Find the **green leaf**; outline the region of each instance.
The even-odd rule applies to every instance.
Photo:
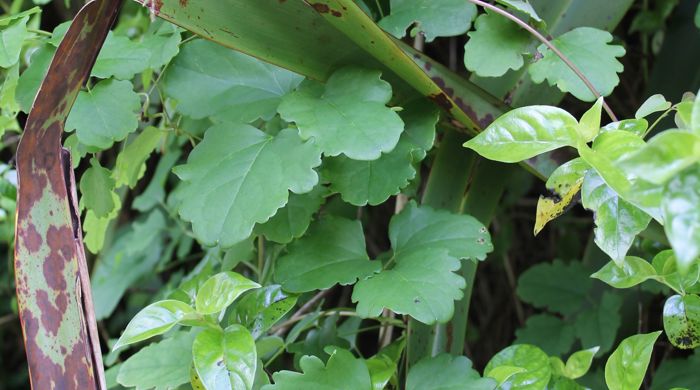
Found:
[[[652,264],[658,275],[657,280],[665,284],[678,293],[682,293],[696,284],[700,277],[700,268],[697,263],[692,263],[686,272],[683,273],[679,272],[678,262],[673,250],[665,250],[658,253],[652,260]]]
[[[695,352],[687,358],[670,358],[663,359],[655,371],[651,387],[652,390],[659,390],[676,389],[680,386],[687,389],[695,389],[700,388],[700,377],[697,373],[697,368],[700,363],[700,353]]]
[[[108,149],[115,142],[123,140],[138,127],[138,115],[141,105],[139,96],[133,90],[133,86],[130,81],[119,81],[110,79],[101,81],[90,90],[80,92],[67,120],[65,130],[70,131],[75,130],[80,143],[102,149]]]
[[[149,54],[148,64],[150,68],[156,69],[169,63],[179,52],[179,48],[181,40],[181,36],[179,28],[175,25],[162,19],[157,19],[150,24],[148,30],[144,35],[141,42],[141,46],[145,48]]]
[[[149,65],[150,52],[147,48],[143,47],[137,42],[130,40],[129,37],[116,35],[110,32],[99,54],[92,70],[92,76],[105,79],[112,77],[122,80],[130,80],[135,74],[140,73],[147,69]]]
[[[116,182],[116,186],[128,185],[130,188],[134,188],[138,181],[143,176],[145,169],[145,163],[161,140],[163,134],[160,129],[149,125],[118,154],[114,171],[113,176]]]
[[[664,304],[663,315],[664,330],[670,342],[678,348],[685,349],[693,349],[700,346],[700,298],[698,295],[690,294],[685,296],[675,295],[668,298]]]
[[[460,35],[466,32],[477,13],[476,6],[468,2],[457,0],[445,0],[438,2],[427,0],[391,0],[391,13],[379,21],[378,25],[397,38],[405,37],[406,29],[415,24],[409,33],[413,37],[420,33],[424,34],[426,42],[432,42],[436,37],[453,36]]]
[[[596,172],[590,171],[585,176],[581,192],[581,198],[584,207],[593,211],[596,226],[595,231],[595,243],[617,263],[621,265],[636,236],[646,228],[650,221],[651,217],[633,205],[619,197],[617,193],[610,188]]]
[[[219,273],[209,278],[201,287],[197,293],[195,305],[197,312],[201,314],[212,314],[217,313],[223,310],[233,303],[240,295],[249,290],[262,287],[258,284],[248,279],[237,273],[228,271]]]
[[[95,216],[99,218],[104,218],[114,210],[116,205],[113,199],[113,191],[115,187],[115,181],[112,179],[110,171],[100,165],[99,161],[95,157],[91,161],[91,167],[86,170],[81,177],[80,184],[81,199],[82,203],[87,209],[92,210]]]
[[[609,32],[589,27],[578,27],[561,35],[550,42],[565,56],[589,79],[591,83],[602,96],[608,96],[619,82],[617,74],[623,70],[623,66],[616,58],[625,55],[625,49],[620,46],[607,44],[614,39]],[[543,57],[528,68],[532,79],[535,83],[541,83],[546,79],[550,85],[555,85],[563,92],[569,92],[580,100],[591,101],[597,99],[575,73],[552,51],[543,44],[539,46],[537,50]]]
[[[522,300],[537,307],[546,307],[553,311],[561,313],[565,315],[574,313],[585,300],[592,283],[585,268],[580,263],[576,262],[565,264],[556,259],[553,263],[541,263],[529,268],[528,270],[521,274],[518,280],[517,293]]]
[[[496,0],[497,3],[501,4],[518,11],[524,13],[534,20],[538,22],[542,22],[542,20],[531,5],[528,0]]]
[[[326,216],[311,226],[307,235],[289,245],[288,254],[279,258],[276,265],[275,274],[275,281],[281,284],[286,291],[295,292],[303,292],[329,288],[336,284],[346,285],[354,283],[357,279],[366,277],[378,271],[382,264],[378,261],[370,261],[366,252],[364,235],[361,223],[338,217]]]
[[[465,282],[463,278],[453,272],[460,269],[460,259],[451,256],[447,250],[428,247],[397,255],[395,259],[396,264],[392,269],[383,271],[357,283],[352,294],[352,301],[357,303],[357,313],[364,318],[379,316],[385,307],[399,314],[407,314],[419,321],[427,324],[447,322],[454,313],[454,301],[461,298]]]
[[[428,248],[437,250],[446,249],[451,257],[466,259],[484,260],[487,254],[493,250],[489,233],[485,226],[471,216],[462,214],[453,214],[444,210],[435,210],[428,206],[418,206],[412,201],[397,215],[392,218],[389,228],[389,236],[395,256],[399,257],[405,254]]]
[[[343,200],[356,206],[377,205],[386,201],[390,196],[398,194],[416,175],[416,171],[413,165],[413,146],[402,138],[392,152],[382,154],[378,159],[368,161],[354,160],[342,155],[325,159],[323,167],[323,177],[330,181],[330,190],[340,193]]]
[[[574,327],[561,319],[552,315],[546,314],[537,314],[529,317],[525,323],[524,327],[516,330],[516,339],[514,343],[519,344],[529,344],[536,345],[549,355],[561,355],[569,352],[574,342],[575,336]]]
[[[567,360],[564,371],[566,376],[571,379],[576,379],[581,377],[586,374],[591,367],[592,361],[599,349],[599,347],[593,347],[591,348],[573,353]]]
[[[481,15],[475,20],[475,31],[468,32],[469,38],[464,47],[464,64],[467,69],[483,77],[498,77],[503,75],[509,70],[519,70],[524,64],[523,55],[527,53],[532,39],[529,33],[513,22],[499,14],[488,12]]]
[[[302,80],[301,76],[281,68],[263,62],[255,58],[203,39],[198,39],[183,45],[178,55],[169,65],[163,77],[164,93],[178,101],[177,110],[187,116],[196,119],[212,116],[218,119],[235,122],[251,122],[259,118],[269,119],[274,115],[282,97],[297,86]]]
[[[649,97],[639,108],[634,115],[636,120],[646,117],[652,113],[664,111],[668,110],[672,106],[671,102],[667,101],[662,94],[656,94]]]
[[[266,222],[255,227],[255,232],[264,235],[266,239],[279,243],[286,244],[290,242],[295,238],[301,237],[307,230],[312,220],[313,216],[319,209],[324,200],[327,190],[325,186],[317,185],[310,192],[303,194],[290,194],[288,203],[277,211],[275,215]]]
[[[700,161],[700,136],[680,130],[667,130],[650,139],[647,144],[636,152],[623,159],[621,165],[623,169],[632,174],[643,179],[656,184],[663,184],[684,169]]]
[[[391,86],[380,78],[380,72],[361,68],[347,67],[338,70],[329,78],[325,86],[310,82],[302,84],[300,88],[284,97],[278,109],[281,117],[290,122],[295,122],[303,139],[307,139],[313,137],[325,155],[332,156],[343,154],[350,158],[358,160],[373,160],[394,149],[404,128],[404,124],[398,114],[386,106],[392,95]]]
[[[601,301],[594,307],[587,309],[578,315],[576,321],[575,325],[577,336],[581,339],[581,343],[584,348],[591,348],[599,345],[601,354],[607,352],[612,346],[615,340],[616,334],[621,322],[620,309],[622,305],[622,300],[620,296],[606,291],[603,294]]]
[[[551,370],[548,356],[542,350],[535,346],[524,344],[519,344],[508,347],[504,349],[491,358],[484,371],[486,376],[490,376],[490,372],[495,369],[502,366],[508,366],[524,368],[525,371],[514,374],[501,385],[501,388],[529,390],[545,390],[551,376]]]
[[[698,91],[692,107],[690,125],[692,131],[698,136],[700,136],[700,91]],[[699,12],[696,16],[697,19],[700,15]],[[699,7],[698,9],[700,9],[700,5]]]
[[[432,149],[435,139],[435,133],[436,125],[439,119],[440,111],[434,104],[430,104],[426,99],[420,98],[411,101],[403,105],[404,110],[400,112],[400,116],[405,124],[405,129],[402,137],[415,147],[425,151]]]
[[[25,17],[18,18],[0,27],[0,68],[9,68],[13,65],[18,62],[24,41],[29,35],[27,28],[27,23],[29,20],[29,16],[23,16]]]
[[[320,164],[320,153],[312,141],[303,142],[292,129],[283,130],[274,138],[249,125],[225,123],[209,128],[202,142],[198,144],[190,154],[186,165],[176,167],[174,171],[183,182],[180,191],[182,202],[179,209],[180,214],[185,220],[192,221],[194,233],[204,245],[213,245],[218,242],[222,247],[228,247],[249,237],[255,224],[267,221],[281,207],[287,203],[289,190],[296,193],[309,192],[318,183],[318,177],[313,168]]]
[[[115,350],[120,347],[135,343],[165,333],[181,321],[187,317],[195,314],[194,309],[188,305],[182,302],[174,300],[163,300],[151,304],[140,311],[135,315],[129,323],[121,336],[111,350]]]
[[[339,386],[349,389],[368,390],[372,388],[368,369],[365,363],[360,359],[355,358],[350,352],[334,347],[325,367],[322,360],[315,356],[304,356],[299,360],[299,365],[303,373],[282,370],[273,374],[274,385],[265,385],[261,390],[297,390],[302,389],[325,390],[337,390]]]
[[[250,292],[241,298],[236,304],[230,318],[250,329],[253,338],[257,339],[267,331],[293,308],[297,301],[297,296],[288,294],[282,291],[281,286],[277,285],[269,285]]]
[[[657,274],[653,266],[647,261],[641,258],[633,256],[628,256],[619,264],[613,261],[609,262],[598,271],[590,276],[596,278],[616,288],[629,288],[639,284],[647,280],[656,278]]]
[[[196,336],[192,348],[194,368],[204,388],[208,390],[231,389],[252,389],[257,365],[257,354],[254,340],[249,331],[241,325],[231,325],[223,331],[215,329],[205,329]]]
[[[48,45],[41,46],[31,55],[29,65],[22,73],[19,78],[17,87],[15,91],[15,98],[19,105],[21,111],[28,113],[32,105],[41,84],[47,71],[56,49]]]
[[[559,166],[549,177],[546,182],[546,188],[553,191],[561,197],[569,192],[585,174],[591,167],[582,158],[578,157],[571,160]]]
[[[616,130],[620,130],[630,132],[640,137],[644,136],[648,127],[648,121],[645,119],[627,119],[619,121],[610,123],[601,128],[601,133]]]
[[[372,390],[383,390],[391,379],[397,375],[397,368],[405,348],[406,342],[406,338],[400,338],[382,349],[375,355],[365,361],[369,371],[372,384]]]
[[[665,224],[664,229],[676,256],[679,270],[684,273],[696,259],[700,253],[700,211],[697,206],[700,202],[700,167],[697,165],[684,171],[667,183],[662,204]]]
[[[470,360],[464,356],[452,356],[444,353],[433,357],[428,356],[417,362],[410,370],[407,376],[406,383],[406,390],[460,390],[464,389],[477,390],[492,390],[498,385],[492,378],[481,378],[478,372],[473,368]]]
[[[661,331],[651,333],[634,335],[623,340],[607,361],[605,367],[605,375],[606,383],[610,390],[622,390],[637,389],[641,386],[648,365],[651,357],[653,346]]]
[[[134,387],[138,390],[145,390],[149,389],[164,390],[175,388],[189,381],[189,374],[192,361],[192,344],[194,337],[194,332],[177,332],[168,338],[143,348],[129,358],[121,365],[117,378],[119,384],[126,387]]]
[[[596,101],[592,107],[583,114],[576,129],[580,137],[584,142],[588,142],[594,139],[600,130],[601,115],[603,100],[602,96],[596,100]]]
[[[481,155],[489,159],[504,162],[518,162],[564,146],[576,146],[577,140],[574,130],[578,123],[574,117],[560,108],[548,106],[529,106],[512,110],[501,116],[493,122],[482,132],[464,144],[464,146],[472,149]]]

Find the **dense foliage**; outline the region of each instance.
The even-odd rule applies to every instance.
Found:
[[[357,5],[388,33],[446,65],[445,73],[478,86],[484,100],[503,108],[503,115],[477,124],[486,127],[476,136],[432,101],[409,88],[376,61],[342,64],[323,82],[225,47],[156,17],[150,7],[127,2],[68,118],[64,143],[72,155],[79,186],[85,245],[90,254],[92,287],[109,389],[480,389],[699,389],[700,279],[700,97],[700,9],[695,1],[653,0],[608,6],[624,16],[619,24],[592,24],[598,9],[582,0],[553,11],[546,1],[358,0]],[[12,160],[25,118],[76,5],[65,1],[0,1],[6,14],[0,20],[0,132],[4,162],[0,166],[0,238],[8,267],[0,269],[0,389],[28,388],[12,273],[14,210],[17,182]],[[566,12],[578,13],[575,23],[565,18]]]

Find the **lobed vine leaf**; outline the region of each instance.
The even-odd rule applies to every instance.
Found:
[[[322,360],[315,356],[303,356],[299,363],[302,373],[283,370],[273,373],[274,384],[263,386],[262,390],[292,390],[312,388],[316,390],[334,390],[338,388],[338,384],[342,384],[349,389],[371,389],[371,383],[368,369],[363,360],[355,358],[349,351],[338,348],[329,347],[330,356],[325,366]]]
[[[481,378],[478,372],[473,368],[470,360],[464,356],[452,356],[444,353],[433,357],[428,356],[422,359],[411,368],[407,376],[406,385],[406,390],[459,390],[463,389],[478,390],[492,390],[498,385],[492,378]],[[437,371],[441,374],[436,376]]]
[[[457,0],[445,0],[438,2],[427,0],[391,0],[391,13],[379,21],[378,25],[397,38],[405,37],[406,29],[415,24],[415,27],[411,28],[409,35],[413,37],[420,33],[424,35],[427,42],[433,41],[436,37],[461,35],[466,32],[477,13],[476,5],[468,2]]]

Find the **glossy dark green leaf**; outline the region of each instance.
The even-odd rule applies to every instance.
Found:
[[[373,160],[394,149],[404,128],[404,124],[398,114],[386,106],[392,96],[391,86],[380,78],[381,72],[357,67],[346,67],[338,70],[329,78],[325,85],[312,82],[303,83],[299,89],[284,97],[278,109],[282,118],[290,122],[295,122],[303,139],[313,138],[326,156],[337,156],[341,153],[350,158],[360,160]]]
[[[406,33],[406,29],[414,25],[408,34],[413,37],[420,33],[424,34],[427,42],[433,41],[435,37],[460,35],[466,32],[477,12],[476,6],[468,2],[457,0],[445,0],[438,2],[427,0],[391,0],[391,11],[389,15],[379,21],[379,25],[397,38],[402,38]]]
[[[459,390],[463,389],[478,390],[492,390],[499,384],[491,378],[481,378],[478,372],[473,368],[470,360],[464,356],[452,356],[448,354],[441,354],[433,357],[425,357],[413,366],[408,373],[406,381],[406,390]]]
[[[231,325],[224,330],[210,329],[205,329],[196,336],[192,348],[194,368],[206,390],[232,389],[252,389],[257,365],[257,357],[255,343],[249,331],[240,325]]]
[[[225,123],[214,126],[205,133],[204,139],[189,155],[187,164],[175,168],[175,172],[184,183],[180,191],[183,201],[179,209],[180,214],[185,220],[192,221],[194,233],[206,246],[218,243],[223,247],[229,247],[249,237],[255,224],[267,221],[281,207],[287,203],[290,190],[296,193],[309,192],[318,183],[318,177],[313,168],[320,164],[320,152],[312,141],[303,142],[292,129],[283,130],[274,138],[249,125]]]
[[[198,313],[203,314],[212,314],[217,313],[226,308],[237,299],[240,295],[249,290],[258,288],[261,286],[237,273],[228,271],[219,273],[208,279],[199,289],[196,297],[195,306]]]
[[[275,272],[275,281],[281,284],[286,291],[295,292],[303,292],[328,288],[337,283],[344,285],[352,284],[359,278],[364,278],[379,270],[381,266],[380,261],[370,261],[366,252],[364,235],[360,221],[353,221],[338,217],[327,216],[312,225],[307,235],[291,244],[287,255],[281,257],[277,262]]]
[[[412,202],[406,206],[402,212],[391,219],[389,230],[389,237],[394,251],[397,256],[407,253],[428,248],[435,249],[447,249],[450,256],[465,259],[485,260],[486,254],[493,250],[488,230],[477,220],[469,215],[455,214],[442,210],[436,210],[426,206],[419,206]]]
[[[578,121],[567,112],[557,107],[545,106],[530,106],[514,109],[501,116],[493,122],[481,133],[464,144],[464,146],[472,149],[481,155],[489,159],[504,162],[518,162],[564,146],[576,146],[578,141],[575,132]]]
[[[273,385],[264,386],[261,390],[298,390],[303,389],[326,390],[335,390],[342,386],[348,389],[371,390],[371,382],[369,372],[364,362],[360,359],[355,358],[350,352],[337,348],[332,348],[331,355],[325,366],[322,360],[314,356],[303,356],[299,363],[302,373],[283,370],[273,373]]]
[[[291,310],[295,306],[298,296],[284,293],[279,285],[269,285],[250,292],[241,298],[236,304],[230,318],[246,326],[250,331],[254,339],[257,339],[268,330]]]
[[[662,94],[655,94],[646,99],[635,113],[635,119],[640,119],[646,117],[651,114],[657,112],[664,111],[668,110],[671,106],[671,102],[667,101]]]
[[[490,372],[502,366],[509,366],[523,368],[525,371],[514,374],[507,379],[505,383],[501,384],[502,388],[528,390],[545,390],[551,376],[551,370],[548,356],[542,350],[535,346],[524,344],[518,344],[506,348],[494,355],[486,366],[484,370],[486,376],[490,376]]]
[[[584,348],[590,348],[599,346],[601,354],[609,351],[613,344],[621,323],[621,319],[620,310],[622,306],[622,300],[619,295],[608,292],[604,292],[601,300],[593,307],[586,309],[577,316],[575,324],[576,332],[577,336],[581,339],[581,343]]]
[[[563,34],[550,42],[576,65],[602,96],[608,96],[619,82],[618,73],[622,72],[623,66],[617,59],[625,54],[625,49],[621,46],[608,44],[613,38],[609,32],[589,27],[579,27]],[[537,50],[544,56],[529,67],[529,71],[533,81],[539,84],[546,79],[551,86],[555,85],[563,92],[569,92],[579,99],[586,101],[592,101],[597,99],[579,77],[553,52],[543,44]]]
[[[509,69],[518,70],[524,65],[523,55],[528,51],[532,38],[530,34],[512,21],[498,14],[492,12],[488,12],[479,16],[475,22],[475,31],[468,32],[469,38],[464,47],[464,64],[467,69],[483,77],[498,77],[504,75]]]
[[[661,331],[631,336],[622,341],[617,348],[608,359],[605,368],[605,375],[606,383],[610,390],[623,390],[636,389],[640,388],[643,380],[651,357],[653,346]]]
[[[447,322],[454,314],[454,300],[462,298],[465,280],[454,272],[460,269],[460,260],[450,255],[447,250],[425,247],[396,255],[394,267],[359,281],[355,286],[352,296],[352,301],[357,303],[357,313],[363,317],[378,317],[385,307],[396,313],[409,315],[419,321],[427,324]]]
[[[119,339],[112,349],[114,350],[122,346],[128,345],[166,332],[188,316],[195,315],[194,309],[188,305],[182,302],[174,300],[162,300],[149,305],[137,313],[129,323]]]
[[[267,119],[272,117],[283,96],[296,87],[301,82],[302,77],[291,72],[263,62],[255,58],[226,48],[220,45],[204,40],[196,40],[183,45],[180,52],[168,67],[163,80],[165,93],[178,101],[177,111],[196,119],[210,116],[236,122],[250,122],[260,117]]]
[[[663,315],[664,330],[670,342],[678,348],[685,349],[692,349],[700,346],[700,298],[698,295],[690,294],[685,296],[675,295],[668,298],[664,304]]]

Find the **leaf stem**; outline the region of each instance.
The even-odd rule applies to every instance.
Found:
[[[511,20],[527,31],[550,49],[577,75],[593,94],[598,99],[601,95],[595,88],[590,81],[572,61],[567,57],[558,49],[545,37],[534,28],[514,15],[498,7],[480,0],[466,0],[468,1],[499,14]],[[612,110],[604,100],[603,102],[603,106],[608,115],[615,123],[618,119]]]

